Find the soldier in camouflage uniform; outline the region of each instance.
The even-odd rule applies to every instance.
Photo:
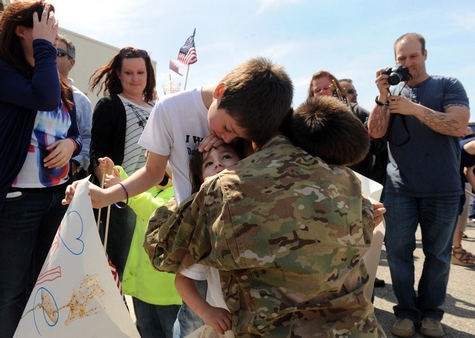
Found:
[[[145,245],[154,264],[160,270],[175,273],[195,262],[220,269],[221,285],[226,303],[233,316],[233,330],[236,336],[289,337],[385,337],[375,316],[373,306],[364,293],[369,277],[362,258],[369,248],[375,224],[371,202],[361,196],[361,186],[357,177],[347,168],[329,164],[295,146],[284,136],[275,136],[257,152],[203,184],[200,192],[184,201],[176,211],[173,205],[157,210],[150,222]]]

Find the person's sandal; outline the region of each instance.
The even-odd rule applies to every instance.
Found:
[[[475,265],[475,263],[473,255],[465,250],[461,247],[452,247],[452,252],[451,263],[455,265],[466,266],[471,266]]]

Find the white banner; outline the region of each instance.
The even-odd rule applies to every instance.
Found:
[[[83,338],[94,337],[140,337],[115,283],[98,233],[90,199],[87,178],[79,183],[74,197],[62,221],[45,262],[18,326],[14,337],[18,338],[51,337]]]
[[[362,192],[373,202],[378,202],[380,199],[383,188],[383,186],[379,183],[368,178],[354,171],[352,172],[360,179]]]
[[[365,292],[368,299],[372,298],[377,269],[379,264],[381,252],[385,234],[385,224],[384,220],[378,224],[377,224],[373,232],[373,237],[370,248],[364,257],[365,262],[370,278],[368,282],[368,286]],[[354,172],[361,182],[362,192],[369,198],[371,202],[378,202],[382,194],[383,186],[380,184],[358,173]]]

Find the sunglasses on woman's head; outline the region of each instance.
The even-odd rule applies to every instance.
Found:
[[[141,49],[137,49],[132,47],[125,47],[120,50],[119,54],[121,57],[128,58],[143,57],[141,58],[149,57],[147,51]]]

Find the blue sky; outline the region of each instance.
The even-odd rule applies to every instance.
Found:
[[[398,1],[288,0],[240,0],[236,1],[216,0],[136,0],[132,1],[118,0],[52,0],[61,27],[120,48],[129,45],[147,50],[157,63],[157,85],[161,86],[171,73],[174,80],[181,80],[183,90],[185,76],[181,77],[168,69],[169,59],[177,57],[179,49],[196,28],[195,40],[198,62],[190,66],[186,89],[215,83],[235,66],[252,57],[263,56],[283,65],[293,81],[295,89],[294,102],[295,107],[305,100],[312,73],[326,69],[338,78],[352,78],[359,94],[358,101],[366,109],[371,110],[378,92],[374,82],[376,70],[394,64],[393,43],[401,35],[408,32],[419,32],[425,37],[428,54],[426,65],[429,74],[457,77],[464,86],[471,101],[475,101],[475,1],[469,0]],[[475,121],[475,112],[469,121]],[[186,68],[182,68],[182,74],[186,74]]]

